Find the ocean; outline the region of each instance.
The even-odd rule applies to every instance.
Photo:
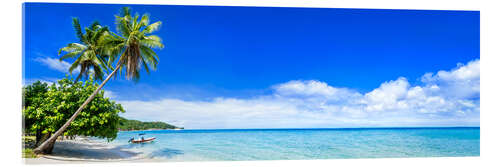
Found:
[[[465,128],[357,128],[335,129],[235,129],[213,130],[162,130],[140,131],[123,131],[118,133],[118,137],[110,143],[121,147],[144,152],[147,156],[172,161],[222,161],[245,160],[291,160],[324,159],[369,158],[427,157],[451,157],[474,156],[480,156],[480,127],[467,127]],[[146,133],[146,137],[156,137],[155,142],[142,144],[129,144],[128,140],[132,137],[137,137],[139,133]]]

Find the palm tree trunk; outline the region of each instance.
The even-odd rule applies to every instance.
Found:
[[[52,135],[49,139],[45,141],[39,146],[35,149],[32,151],[36,154],[42,154],[40,153],[50,154],[52,151],[53,146],[58,136],[59,136],[68,128],[70,124],[80,113],[86,106],[86,105],[92,101],[97,94],[108,81],[118,70],[121,64],[122,63],[118,63],[117,68],[107,77],[91,95],[77,110],[63,126]]]

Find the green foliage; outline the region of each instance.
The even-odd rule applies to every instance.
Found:
[[[65,123],[86,99],[97,89],[98,85],[91,78],[84,83],[80,82],[74,83],[70,79],[65,78],[50,86],[37,82],[24,88],[24,93],[25,105],[23,111],[23,115],[25,122],[25,130],[29,133],[35,133],[40,132],[43,134],[54,132]],[[104,91],[100,91],[96,96],[72,123],[64,133],[64,135],[69,136],[78,135],[91,136],[113,140],[117,136],[119,121],[118,113],[124,112],[122,106],[104,97]]]
[[[27,107],[31,107],[31,110],[35,109],[42,108],[43,104],[45,101],[48,90],[48,85],[49,84],[38,81],[30,85],[23,87],[23,114]],[[37,119],[23,119],[24,123],[24,127],[23,130],[27,132],[26,128],[28,128],[32,127],[36,120]],[[39,113],[34,113],[37,114]]]
[[[121,130],[138,130],[157,129],[175,129],[180,128],[163,122],[143,122],[136,120],[128,120],[124,118],[120,117],[120,121],[119,128]]]
[[[36,154],[33,153],[33,149],[31,148],[24,148],[22,151],[22,158],[37,158]]]

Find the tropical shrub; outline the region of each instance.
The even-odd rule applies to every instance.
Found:
[[[98,85],[91,78],[85,82],[72,82],[72,80],[65,78],[49,86],[44,83],[36,82],[23,88],[24,98],[23,117],[25,125],[24,129],[26,133],[32,133],[36,134],[36,143],[39,144],[44,136],[49,136],[53,133],[67,121],[84,101],[96,90]],[[95,97],[81,113],[79,117],[74,120],[64,132],[64,136],[72,136],[76,135],[91,136],[101,138],[105,138],[110,141],[116,138],[120,119],[117,113],[125,112],[121,105],[113,101],[108,98],[104,97],[104,91],[100,91]]]

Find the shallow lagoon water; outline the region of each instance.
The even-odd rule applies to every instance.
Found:
[[[480,128],[351,128],[347,129],[247,129],[203,130],[162,130],[140,131],[125,131],[119,132],[118,136],[111,144],[143,152],[149,157],[163,159],[170,161],[201,161],[234,160],[250,160],[325,159],[360,158],[386,158],[409,157],[441,157],[480,156]],[[129,144],[128,140],[132,137],[137,137],[139,133],[146,133],[146,137],[157,137],[155,142],[142,144]]]

